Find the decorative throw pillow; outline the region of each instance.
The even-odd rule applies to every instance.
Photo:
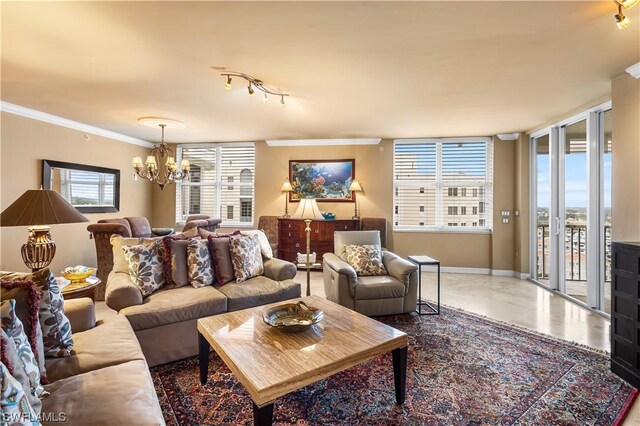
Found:
[[[240,231],[236,231],[231,234],[216,234],[210,233],[208,239],[209,247],[212,259],[212,264],[216,280],[215,282],[219,285],[225,284],[235,279],[235,276],[229,246],[229,237],[232,235],[236,235],[240,234]]]
[[[2,299],[6,301],[11,300],[15,300],[15,316],[20,320],[35,358],[40,374],[40,382],[44,384],[48,383],[46,376],[45,359],[42,330],[40,326],[38,318],[39,304],[41,295],[35,283],[31,281],[7,281],[3,279],[0,282],[2,290]],[[0,273],[5,276],[11,273]]]
[[[164,255],[164,270],[166,282],[165,288],[175,288],[184,286],[188,284],[187,247],[188,243],[188,239],[176,239],[172,236],[163,237]]]
[[[187,252],[188,282],[195,288],[205,287],[214,283],[214,273],[212,267],[211,257],[209,251],[207,240],[199,239],[188,239]]]
[[[38,362],[26,334],[22,323],[16,315],[15,309],[16,303],[14,299],[4,300],[0,306],[0,315],[2,319],[2,329],[8,338],[12,340],[30,384],[30,391],[34,396],[41,397],[46,392],[41,384],[41,377]]]
[[[240,232],[244,235],[257,236],[259,242],[262,255],[264,258],[269,259],[273,258],[273,251],[266,235],[262,230],[245,230]]]
[[[10,373],[20,384],[25,392],[31,406],[36,413],[40,413],[41,409],[41,402],[39,397],[31,386],[31,379],[23,362],[18,353],[14,340],[7,335],[4,330],[0,329],[0,343],[2,347],[1,358],[1,362],[6,366]],[[33,374],[34,379],[39,377],[39,372],[36,365]],[[45,390],[41,395],[48,394]]]
[[[376,245],[347,245],[345,246],[347,261],[354,269],[358,275],[365,276],[370,276],[387,275],[387,272],[382,261],[382,255],[380,247]]]
[[[128,263],[129,274],[133,283],[139,288],[144,298],[145,297],[160,289],[165,283],[162,240],[158,240],[149,246],[143,244],[132,246],[123,246],[124,256]]]
[[[19,273],[10,273],[2,275],[2,279],[8,281],[33,281],[40,292],[39,313],[39,321],[43,336],[43,343],[45,356],[56,357],[66,357],[73,354],[73,342],[71,325],[64,313],[64,300],[55,277],[47,267],[31,274]]]
[[[0,363],[1,382],[0,389],[0,403],[3,419],[6,419],[8,424],[15,425],[41,425],[37,418],[37,414],[31,406],[23,388],[20,383],[11,375],[4,363]],[[1,422],[4,426],[5,421]]]
[[[237,283],[243,282],[249,279],[263,274],[264,270],[260,245],[257,236],[241,235],[233,235],[229,237],[230,250],[233,268]]]
[[[128,237],[124,237],[117,235],[111,235],[110,242],[112,246],[113,262],[113,267],[111,271],[125,273],[129,273],[129,265],[124,255],[123,247],[128,246],[141,245],[149,246],[162,240],[163,237],[150,238]]]

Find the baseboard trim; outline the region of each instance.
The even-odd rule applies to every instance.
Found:
[[[485,268],[459,267],[452,267],[442,266],[440,272],[445,273],[469,274],[488,275],[497,276],[514,277],[525,280],[529,277],[529,274],[511,270],[501,270]],[[437,267],[435,266],[422,266],[422,272],[437,272]]]

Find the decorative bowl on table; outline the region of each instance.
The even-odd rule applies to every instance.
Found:
[[[152,230],[151,230],[154,235],[160,236],[164,236],[172,234],[174,231],[174,229],[172,228],[152,228]]]
[[[329,212],[330,213],[322,213],[322,217],[323,216],[325,220],[333,220],[335,219],[335,215],[334,214]]]
[[[96,272],[95,268],[79,265],[65,268],[61,273],[61,275],[72,283],[81,283],[85,282],[88,277],[92,275]]]
[[[324,317],[324,313],[319,309],[308,306],[305,302],[300,301],[297,303],[289,303],[276,306],[269,309],[263,312],[263,319],[265,323],[280,331],[292,333],[305,331],[315,324],[321,321]]]

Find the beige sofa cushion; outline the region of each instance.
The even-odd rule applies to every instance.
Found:
[[[72,376],[100,369],[106,367],[125,363],[132,360],[144,360],[144,356],[129,321],[124,316],[115,316],[86,331],[73,334],[76,354],[65,358],[46,358],[46,364],[48,379],[52,382]]]
[[[394,277],[386,275],[384,276],[366,276],[357,278],[357,284],[355,288],[355,299],[359,300],[368,299],[382,299],[403,298],[405,295],[405,285]]]
[[[118,312],[126,316],[134,330],[139,330],[157,327],[162,325],[210,316],[227,311],[227,300],[223,294],[215,288],[210,286],[196,288],[187,286],[178,288],[158,291],[145,298],[142,304],[126,307]]]
[[[241,283],[231,282],[219,287],[219,291],[227,297],[228,311],[234,311],[256,306],[290,299],[300,297],[301,293],[301,285],[290,280],[280,281],[275,281],[263,276],[257,276]]]
[[[62,379],[45,387],[52,394],[43,401],[42,413],[66,413],[66,424],[75,425],[165,425],[162,413],[147,365],[144,360],[134,360],[125,363]],[[52,424],[61,424],[44,422],[43,425]],[[103,341],[103,346],[111,341]]]

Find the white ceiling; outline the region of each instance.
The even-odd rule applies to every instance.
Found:
[[[632,25],[623,32],[613,24],[613,2],[297,2],[2,2],[2,100],[142,139],[157,141],[160,133],[136,123],[142,116],[165,116],[185,122],[186,129],[167,131],[167,141],[180,142],[314,138],[382,137],[387,138],[487,135],[526,130],[583,104],[609,94],[611,80],[640,59],[640,6],[630,10]],[[258,95],[249,98],[245,85],[235,84],[230,92],[223,89],[224,81],[211,66],[248,73],[292,94],[284,110],[276,99],[264,105]]]

